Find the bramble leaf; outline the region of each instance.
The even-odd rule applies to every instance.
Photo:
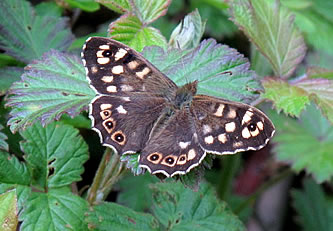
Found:
[[[306,91],[296,86],[289,84],[289,83],[279,79],[265,78],[262,82],[265,89],[265,93],[261,96],[267,99],[273,101],[275,108],[279,111],[283,110],[287,115],[296,116],[298,117],[300,114],[310,102],[310,98]]]
[[[301,33],[298,31],[293,22],[294,18],[287,9],[281,6],[277,2],[273,3],[265,0],[236,0],[231,2],[231,10],[233,17],[232,19],[256,46],[261,53],[267,57],[276,75],[283,78],[287,78],[291,76],[298,64],[301,62],[305,55],[306,48]]]
[[[60,123],[52,123],[44,128],[38,123],[37,123],[20,133],[25,140],[26,141],[21,143],[21,148],[25,153],[25,158],[30,169],[32,170],[33,178],[35,185],[45,188],[55,188],[71,184],[73,182],[81,180],[81,175],[84,171],[83,166],[84,162],[88,159],[88,147],[81,136],[79,136],[78,130],[68,125],[64,125]]]
[[[141,51],[145,46],[149,46],[156,45],[161,47],[166,48],[167,44],[166,40],[160,32],[156,29],[152,27],[147,26],[142,23],[138,17],[130,14],[125,14],[117,20],[110,24],[109,29],[109,33],[112,38],[126,44],[137,51]]]
[[[3,194],[0,194],[0,226],[2,231],[15,231],[18,224],[18,222],[17,213],[18,215],[17,203],[16,190],[12,190]]]
[[[301,115],[298,121],[287,117],[279,117],[275,121],[273,116],[271,116],[276,127],[277,133],[273,139],[276,144],[274,147],[274,152],[277,153],[277,159],[281,161],[290,163],[293,170],[298,172],[304,170],[305,170],[315,178],[317,182],[322,182],[330,180],[333,175],[333,160],[332,156],[333,144],[333,127],[324,116],[323,117],[317,107],[312,104],[307,107],[307,108]]]
[[[98,3],[93,0],[63,0],[66,2],[72,7],[76,7],[88,12],[92,12],[97,11],[100,7]]]
[[[49,189],[47,193],[36,192],[32,192],[28,199],[25,203],[23,211],[20,213],[19,220],[22,221],[21,230],[47,230],[54,231],[73,230],[88,231],[88,225],[84,222],[85,214],[88,210],[88,205],[87,201],[71,193],[68,188],[55,188],[53,189]]]
[[[16,81],[20,80],[20,76],[21,76],[23,72],[23,68],[13,67],[6,67],[0,69],[0,95],[2,95],[6,94],[6,93],[12,84]]]
[[[314,231],[312,230],[320,231],[333,230],[333,211],[332,202],[325,198],[325,194],[320,186],[314,182],[310,180],[306,180],[304,183],[304,190],[293,190],[291,193],[293,200],[293,206],[298,214],[297,221],[302,225],[302,230],[307,231]]]
[[[144,25],[150,24],[158,18],[166,14],[168,6],[170,5],[171,1],[172,0],[156,0],[152,1],[136,0],[129,0],[129,1],[132,5],[133,12],[140,20]]]
[[[191,49],[196,47],[199,45],[200,41],[205,29],[205,21],[202,21],[198,10],[195,10],[189,14],[185,16],[185,17],[178,25],[173,31],[170,37],[169,43],[169,47],[176,48],[184,50],[185,49]]]
[[[138,213],[133,210],[117,204],[108,202],[104,202],[95,206],[89,211],[87,220],[89,227],[95,228],[96,230],[103,231],[115,230],[124,231],[132,230],[141,231],[152,230],[150,231],[158,230],[159,225],[156,219],[152,215],[145,213]]]
[[[9,149],[7,142],[5,141],[7,138],[7,136],[2,132],[1,131],[3,128],[4,127],[0,124],[0,150],[3,150],[8,151],[8,147]]]
[[[206,183],[202,182],[198,191],[196,192],[190,189],[186,188],[180,183],[171,182],[173,183],[158,183],[151,186],[153,193],[154,202],[153,211],[154,216],[159,220],[162,225],[170,230],[175,231],[207,230],[214,231],[229,230],[227,231],[240,230],[244,230],[245,228],[239,219],[229,210],[224,202],[218,200],[212,187]]]
[[[97,2],[103,5],[120,14],[131,11],[131,6],[128,0],[94,0]]]
[[[65,51],[70,45],[74,37],[67,26],[68,22],[66,18],[62,18],[46,15],[40,16],[35,14],[34,10],[31,6],[30,3],[24,0],[2,0],[0,3],[0,48],[6,51],[6,53],[23,62],[28,63],[33,60],[41,57],[46,52],[53,48],[60,51]]]
[[[10,89],[10,97],[8,98],[6,106],[13,107],[10,113],[11,117],[8,122],[10,129],[14,132],[27,126],[39,120],[45,125],[51,122],[55,119],[58,120],[63,113],[66,113],[73,117],[77,115],[86,108],[90,101],[95,96],[95,92],[90,88],[86,79],[84,69],[80,59],[76,56],[66,54],[53,50],[44,55],[42,59],[34,62],[27,67],[19,82],[15,82]]]

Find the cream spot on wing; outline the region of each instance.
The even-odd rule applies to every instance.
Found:
[[[131,101],[130,98],[131,97],[120,97],[125,101],[129,101],[127,102]]]
[[[109,109],[113,106],[110,104],[102,104],[101,103],[100,108],[102,111],[108,109]]]
[[[212,144],[214,141],[214,137],[210,135],[210,136],[205,137],[204,140],[206,144]]]
[[[99,50],[98,52],[97,50],[96,56],[99,58],[103,58],[104,57],[103,54],[104,50]]]
[[[227,116],[228,118],[232,119],[236,118],[236,110],[232,108],[230,108],[230,109]]]
[[[236,124],[234,122],[230,122],[225,124],[225,128],[226,132],[231,132],[235,131],[236,127]]]
[[[203,134],[205,135],[211,132],[212,130],[212,128],[208,125],[204,124],[206,125],[203,125]]]
[[[243,117],[242,122],[242,126],[244,123],[248,123],[250,121],[253,114],[249,109],[248,112],[247,110]]]
[[[106,50],[110,49],[110,46],[108,45],[102,45],[98,47],[101,49]]]
[[[123,114],[127,114],[127,109],[126,111],[122,105],[121,105],[116,108],[116,109],[118,113]]]
[[[121,48],[120,48],[117,53],[116,53],[114,57],[115,57],[115,61],[119,61],[118,60],[123,58],[127,53],[127,51],[125,49]]]
[[[136,76],[140,78],[141,79],[143,79],[150,71],[151,70],[147,67],[145,67],[142,71],[138,72],[136,72]]]
[[[104,58],[98,58],[97,61],[98,63],[103,65],[109,63],[110,61],[110,59],[106,57],[102,57]]]
[[[107,87],[107,91],[111,93],[117,92],[117,87],[113,85]]]
[[[132,70],[136,68],[139,64],[137,61],[132,61],[127,64],[130,69]]]
[[[213,114],[218,117],[222,117],[224,108],[226,106],[224,104],[220,104],[215,113]]]
[[[242,146],[243,144],[243,142],[239,141],[238,142],[234,142],[233,145],[234,148],[238,148]]]
[[[226,143],[227,139],[225,132],[224,134],[222,134],[218,135],[218,140],[222,143]]]
[[[100,112],[100,115],[103,120],[105,120],[111,116],[111,111],[109,110],[104,110]]]
[[[96,66],[92,66],[91,68],[91,72],[94,73],[95,73],[99,70],[98,69]]]
[[[120,88],[121,86],[121,90],[126,92],[127,91],[133,91],[133,87],[129,85],[121,85]]]
[[[103,76],[102,79],[103,82],[108,83],[109,83],[113,81],[113,76]]]
[[[115,74],[120,74],[124,72],[123,66],[119,65],[115,66],[112,68],[112,73]]]
[[[258,123],[257,121],[257,127],[261,130],[263,130],[264,125],[263,124],[260,120]]]
[[[188,153],[187,159],[190,160],[194,159],[196,155],[196,151],[194,149],[190,149]]]
[[[187,162],[186,158],[186,154],[183,154],[179,156],[177,163],[177,165],[183,165]]]
[[[186,149],[190,143],[190,141],[186,142],[179,142],[179,147],[182,149]]]
[[[254,131],[250,131],[252,137],[254,137],[258,135],[260,133],[258,128],[256,126],[256,130]]]
[[[250,138],[251,136],[249,129],[246,127],[242,130],[242,137],[246,139]]]

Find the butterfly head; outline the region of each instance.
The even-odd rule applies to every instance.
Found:
[[[189,83],[188,83],[181,87],[177,89],[175,99],[175,107],[179,109],[185,106],[189,106],[191,104],[193,96],[196,94],[198,81],[196,79],[196,81]]]

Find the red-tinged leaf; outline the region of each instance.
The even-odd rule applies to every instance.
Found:
[[[15,231],[17,227],[18,223],[18,219],[17,215],[18,215],[17,203],[16,190],[12,190],[10,191],[0,195],[0,226],[2,231]]]
[[[97,2],[103,5],[120,14],[127,13],[131,11],[131,6],[128,0],[94,0]]]
[[[144,25],[148,25],[154,21],[158,18],[166,14],[168,6],[170,5],[171,1],[172,0],[155,0],[151,1],[139,0],[128,0],[131,4],[133,9],[133,13],[137,16]]]

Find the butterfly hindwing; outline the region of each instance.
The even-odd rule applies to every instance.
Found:
[[[246,104],[225,100],[203,95],[195,95],[191,107],[192,114],[195,121],[196,129],[201,147],[209,153],[222,154],[233,154],[237,152],[251,150],[258,150],[265,146],[274,133],[274,126],[267,116],[259,110]]]

